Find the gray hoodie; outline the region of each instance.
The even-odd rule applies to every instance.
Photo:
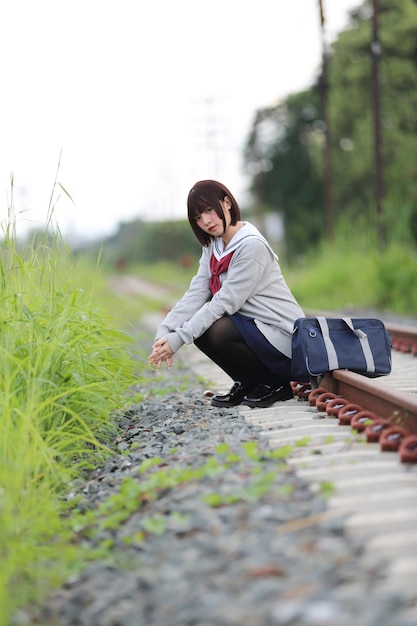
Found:
[[[261,233],[250,222],[244,222],[244,226],[237,232],[224,250],[221,238],[215,238],[208,247],[203,248],[198,271],[192,280],[188,290],[168,314],[157,329],[156,339],[166,336],[169,344],[174,353],[184,344],[190,344],[199,337],[218,319],[225,315],[231,315],[237,312],[254,319],[256,325],[269,342],[286,356],[291,357],[291,342],[294,320],[305,315],[288,287],[282,274],[277,257]],[[209,287],[210,273],[210,259],[213,252],[218,260],[234,251],[228,270],[221,275],[221,288],[213,297]]]

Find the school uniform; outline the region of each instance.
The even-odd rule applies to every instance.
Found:
[[[172,309],[158,327],[156,339],[165,336],[174,354],[184,344],[191,344],[204,334],[220,317],[228,316],[242,335],[248,345],[271,370],[282,376],[283,372],[275,366],[280,360],[280,354],[291,360],[291,343],[294,320],[305,315],[289,288],[282,274],[277,257],[267,241],[254,225],[245,221],[243,226],[236,232],[225,249],[221,237],[213,238],[208,247],[203,247],[198,270],[185,294]],[[290,376],[286,365],[284,378]],[[216,272],[216,262],[222,271]]]

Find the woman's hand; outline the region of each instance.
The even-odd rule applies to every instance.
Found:
[[[148,356],[149,365],[156,365],[157,369],[159,370],[162,363],[164,361],[169,369],[174,362],[173,352],[165,336],[154,342],[152,349],[152,353]]]

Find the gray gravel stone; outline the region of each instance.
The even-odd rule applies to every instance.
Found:
[[[196,471],[205,466],[205,472],[191,480],[179,479],[155,492],[157,497],[144,498],[116,528],[104,529],[85,540],[92,548],[103,539],[111,539],[114,543],[109,555],[113,564],[98,562],[53,593],[43,607],[19,612],[14,623],[50,626],[331,626],[409,626],[410,615],[402,598],[378,595],[374,584],[378,577],[378,570],[361,571],[358,566],[363,546],[344,535],[342,520],[333,519],[280,533],[280,525],[326,512],[326,502],[281,460],[268,457],[265,440],[260,438],[256,427],[248,424],[236,409],[212,408],[197,380],[193,389],[183,392],[151,395],[127,412],[115,416],[118,432],[112,457],[72,487],[69,498],[83,497],[77,505],[79,511],[97,510],[118,493],[127,479],[138,485],[153,472],[138,473],[141,463],[161,457],[153,471],[179,472]],[[245,452],[245,444],[257,443],[264,456],[254,461]],[[163,521],[164,529],[161,533],[150,531],[149,520]],[[218,506],[213,506],[204,498],[219,497]],[[215,452],[220,443],[229,445],[226,452]],[[229,453],[235,460],[226,464]]]

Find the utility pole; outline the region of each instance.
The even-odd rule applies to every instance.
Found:
[[[372,0],[373,11],[372,20],[372,38],[371,47],[372,69],[372,96],[373,110],[374,132],[374,176],[375,198],[375,213],[377,242],[381,251],[384,247],[386,237],[383,219],[383,208],[382,204],[383,192],[382,162],[381,141],[381,122],[379,65],[381,54],[381,47],[379,39],[379,0]]]
[[[328,95],[329,91],[328,72],[329,56],[325,33],[325,20],[323,4],[323,0],[319,0],[319,8],[322,42],[322,69],[319,81],[319,85],[321,101],[321,114],[325,125],[324,132],[325,139],[323,152],[324,162],[324,192],[325,214],[325,231],[328,240],[332,241],[334,238],[335,220],[333,194],[333,171],[331,153],[331,136],[328,111]]]

